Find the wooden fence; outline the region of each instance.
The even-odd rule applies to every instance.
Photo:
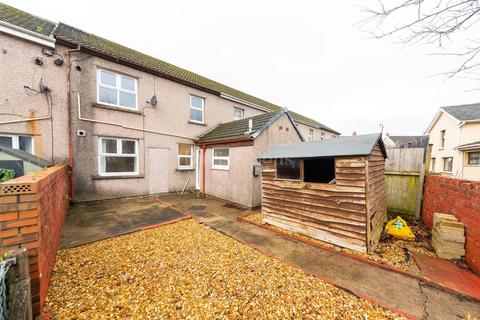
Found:
[[[429,160],[426,154],[426,148],[386,148],[388,157],[385,163],[387,207],[387,211],[398,213],[413,215],[419,217],[421,205],[423,185],[425,170],[428,166],[425,162]]]

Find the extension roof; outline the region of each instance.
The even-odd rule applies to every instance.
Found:
[[[53,163],[49,161],[29,153],[19,149],[15,149],[7,147],[0,145],[0,152],[2,152],[25,162],[28,162],[33,164],[39,167],[43,168],[51,166]]]
[[[310,158],[332,157],[349,156],[366,156],[371,154],[376,144],[379,143],[380,147],[385,158],[387,157],[385,148],[380,133],[371,134],[354,136],[347,136],[318,141],[310,142],[277,145],[268,150],[257,159],[266,159],[293,158],[301,159]]]
[[[289,114],[286,110],[280,110],[282,111],[267,113],[252,117],[226,123],[222,123],[214,127],[198,137],[198,143],[221,142],[244,139],[254,139],[260,135],[265,130],[285,113],[290,119],[293,126],[303,141],[303,136],[298,130]],[[249,121],[252,120],[252,130],[249,132]]]
[[[478,141],[477,141],[461,145],[455,148],[462,151],[476,149],[480,149],[480,140]]]

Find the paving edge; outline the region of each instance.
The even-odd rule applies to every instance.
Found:
[[[425,277],[419,276],[401,269],[400,269],[373,261],[347,252],[339,252],[332,248],[318,244],[315,242],[300,238],[293,237],[280,232],[269,226],[255,222],[247,220],[246,217],[252,214],[251,212],[237,217],[237,221],[248,223],[272,232],[280,236],[290,240],[299,242],[316,247],[317,248],[341,255],[351,259],[393,272],[416,279],[416,280],[428,283],[435,288],[457,295],[463,298],[472,300],[480,303],[480,299],[466,294],[462,292],[435,282]]]

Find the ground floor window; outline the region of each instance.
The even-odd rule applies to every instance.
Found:
[[[469,152],[467,153],[468,159],[468,165],[480,165],[480,151],[476,151],[474,152]]]
[[[104,138],[99,138],[99,174],[103,176],[128,175],[138,175],[138,141],[130,139]]]
[[[212,152],[212,168],[216,169],[227,170],[229,169],[229,149],[227,148],[218,149],[214,148]]]
[[[304,182],[327,183],[334,183],[335,179],[335,158],[320,158],[316,159],[304,159]]]
[[[299,159],[291,159],[285,158],[287,159],[277,159],[276,162],[277,178],[282,179],[298,180],[301,179],[301,160]]]
[[[4,134],[0,134],[0,146],[4,146],[4,147],[22,150],[31,154],[35,153],[34,152],[33,147],[33,139],[31,136],[15,135]]]
[[[444,158],[443,159],[443,171],[448,172],[452,172],[453,166],[453,157],[446,157]]]
[[[178,144],[178,168],[181,169],[192,169],[193,167],[193,145],[185,144]]]

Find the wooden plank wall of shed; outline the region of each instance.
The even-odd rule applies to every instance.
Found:
[[[363,252],[367,251],[366,240],[366,190],[365,173],[366,157],[353,157],[351,158],[337,158],[336,163],[336,184],[306,183],[302,181],[282,180],[276,178],[276,162],[272,160],[262,162],[262,208],[265,222],[288,230],[304,234],[320,240]]]
[[[367,221],[369,221],[369,230],[367,234],[368,250],[373,251],[377,246],[382,233],[384,224],[387,220],[386,205],[386,201],[385,170],[384,172],[385,164],[385,160],[378,144],[377,144],[368,159],[367,190],[367,206],[369,214]]]

